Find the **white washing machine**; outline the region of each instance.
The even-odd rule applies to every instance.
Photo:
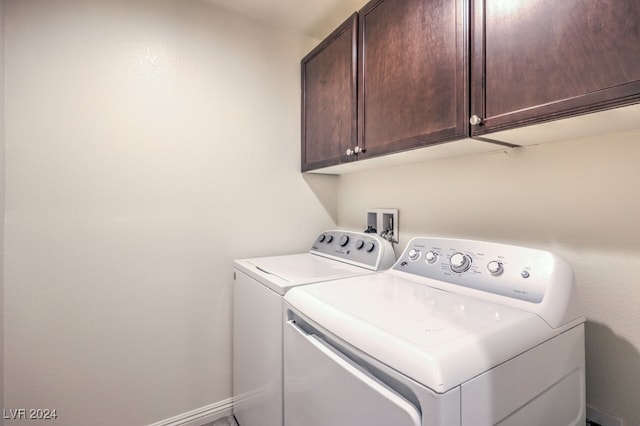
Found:
[[[307,284],[370,274],[391,267],[396,259],[391,244],[377,235],[334,230],[325,232],[317,237],[308,253],[238,260],[234,261],[233,315],[233,411],[239,426],[283,426],[283,297],[290,288]]]
[[[378,274],[321,283],[293,289],[285,295],[285,426],[389,426],[560,426],[585,424],[584,319],[579,312],[572,269],[564,260],[546,251],[466,240],[418,238],[411,241],[392,269]]]

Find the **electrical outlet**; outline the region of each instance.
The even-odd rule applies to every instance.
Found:
[[[591,406],[586,406],[586,415],[587,419],[586,424],[589,426],[623,426],[623,422],[622,420],[609,415]]]
[[[377,234],[391,242],[395,243],[399,242],[398,236],[399,234],[398,213],[398,209],[369,209],[367,212],[367,230],[373,230],[374,228]]]

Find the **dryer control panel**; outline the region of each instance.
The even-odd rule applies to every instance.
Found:
[[[495,243],[468,240],[421,237],[411,240],[392,269],[413,275],[417,279],[426,279],[425,284],[447,291],[464,294],[528,310],[540,314],[550,315],[552,321],[556,323],[564,316],[563,312],[570,310],[569,316],[577,316],[577,300],[572,296],[576,293],[572,267],[564,260],[549,251]]]
[[[390,268],[395,261],[395,254],[390,243],[375,234],[371,234],[336,230],[325,231],[316,238],[311,247],[310,253],[337,260],[374,270],[384,270]]]

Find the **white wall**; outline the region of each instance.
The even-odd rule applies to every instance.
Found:
[[[588,403],[640,425],[640,321],[638,279],[640,275],[640,202],[639,133],[543,145],[501,153],[454,159],[334,178],[299,174],[299,60],[318,40],[282,32],[194,0],[30,0],[5,1],[6,174],[5,277],[5,407],[57,408],[59,425],[142,425],[230,397],[230,275],[232,258],[304,250],[317,231],[334,225],[362,230],[367,207],[399,207],[402,247],[413,235],[445,235],[501,241],[549,249],[563,255],[574,265],[587,322]]]
[[[0,0],[0,411],[5,409],[4,401],[4,343],[4,238],[5,194],[5,137],[4,114],[4,0]],[[4,425],[4,415],[0,420],[0,426]]]
[[[140,425],[158,421],[231,397],[230,299],[232,258],[307,250],[318,231],[335,225],[336,209],[335,178],[303,177],[299,172],[299,60],[318,40],[276,30],[195,0],[7,0],[5,6],[6,30],[6,181],[5,370],[6,408],[55,408],[59,417],[51,425]]]
[[[586,317],[587,403],[626,420],[628,426],[640,424],[640,287],[640,189],[640,132],[636,131],[616,135],[555,143],[478,156],[449,159],[416,165],[344,176],[340,178],[338,202],[338,222],[340,227],[360,229],[364,227],[367,207],[399,208],[400,238],[399,250],[415,235],[449,236],[511,243],[551,250],[566,258],[574,267],[582,305]]]

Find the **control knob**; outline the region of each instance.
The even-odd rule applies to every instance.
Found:
[[[362,249],[364,246],[364,241],[362,240],[357,240],[355,245],[358,250]]]
[[[332,235],[328,235],[326,239],[326,243],[331,243],[333,241],[334,237]]]
[[[408,254],[408,256],[410,260],[415,261],[419,259],[421,254],[420,250],[415,249],[411,249]]]
[[[438,258],[438,254],[436,252],[432,251],[428,251],[425,255],[425,260],[428,264],[432,264],[436,262]]]
[[[326,238],[326,235],[325,234],[321,234],[319,237],[319,242],[323,242]]]
[[[450,267],[453,272],[460,273],[467,271],[471,265],[471,257],[460,252],[456,252],[451,256],[450,261]]]
[[[339,244],[342,248],[343,247],[347,245],[349,241],[349,236],[345,235],[343,235],[340,237]]]
[[[491,261],[487,264],[487,268],[491,275],[496,276],[497,276],[501,275],[504,271],[503,265],[501,262],[495,261]]]
[[[368,252],[372,252],[375,248],[375,244],[372,242],[368,242],[367,244],[366,242],[365,250]]]

